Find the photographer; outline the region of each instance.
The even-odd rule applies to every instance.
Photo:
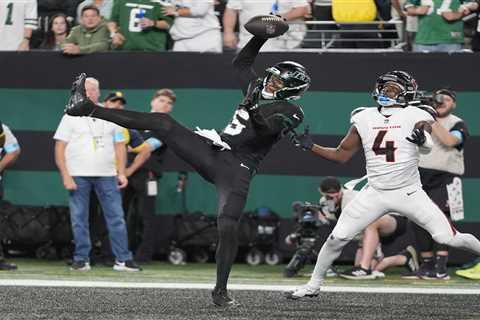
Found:
[[[461,177],[465,171],[464,160],[464,145],[469,135],[466,123],[460,118],[452,114],[456,107],[457,95],[452,89],[442,88],[434,91],[431,97],[425,95],[422,102],[433,106],[437,112],[436,120],[432,125],[433,148],[429,154],[420,154],[419,171],[423,189],[450,221],[462,220],[464,215]],[[417,226],[414,228],[420,253],[423,262],[416,276],[422,279],[438,279],[449,280],[447,267],[448,255],[448,248],[444,245],[436,244],[428,233],[423,229]]]
[[[319,189],[321,196],[318,206],[309,203],[295,202],[292,206],[298,226],[297,230],[286,237],[285,241],[287,245],[296,245],[297,249],[294,255],[289,263],[286,267],[284,273],[285,277],[293,277],[299,272],[308,261],[314,261],[317,255],[316,248],[321,226],[335,224],[340,214],[342,209],[355,195],[356,191],[343,189],[339,181],[334,177],[327,177],[321,183]],[[334,275],[333,270],[330,274]]]

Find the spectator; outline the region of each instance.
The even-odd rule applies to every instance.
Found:
[[[405,6],[408,15],[413,16],[418,16],[418,28],[414,44],[413,51],[418,52],[449,52],[462,51],[464,42],[463,25],[462,18],[470,14],[472,10],[476,10],[477,4],[473,2],[468,2],[462,5],[460,0],[454,0],[447,2],[437,0],[428,2],[430,5],[425,5],[423,1],[417,0],[409,0]]]
[[[4,196],[3,187],[3,176],[6,168],[14,163],[20,154],[20,147],[16,138],[8,127],[0,122],[0,201],[2,201]],[[0,241],[0,270],[13,270],[18,269],[16,265],[5,260],[3,248]]]
[[[305,16],[309,14],[309,4],[307,0],[287,0],[265,1],[233,0],[229,0],[223,16],[224,34],[224,46],[231,49],[242,48],[249,40],[252,36],[244,27],[245,23],[253,17],[259,15],[273,13],[281,16],[286,20],[292,23],[288,32],[281,36],[270,40],[263,46],[262,51],[273,51],[293,49],[300,46],[306,33],[306,27],[303,21]],[[239,41],[233,30],[237,22],[237,14],[240,26]]]
[[[110,20],[111,15],[113,6],[113,0],[85,0],[78,5],[77,10],[77,23],[81,23],[80,19],[82,10],[85,6],[88,6],[93,5],[99,9],[100,14],[104,20]]]
[[[111,20],[108,25],[113,46],[118,49],[130,51],[165,51],[167,48],[167,40],[168,30],[171,26],[173,21],[171,17],[164,15],[162,8],[164,7],[156,2],[148,0],[116,0],[113,5]]]
[[[412,16],[407,14],[405,7],[407,0],[392,0],[392,15],[396,19],[401,19],[405,25],[397,25],[397,32],[401,35],[403,35],[402,41],[406,43],[405,51],[412,51],[414,41],[417,30],[418,20],[418,16]]]
[[[395,213],[391,213],[383,216],[371,224],[365,229],[357,251],[354,267],[339,274],[339,276],[346,279],[355,280],[373,279],[385,277],[384,271],[388,268],[396,266],[405,266],[409,272],[406,275],[417,272],[419,268],[417,252],[413,246],[409,245],[399,253],[392,256],[384,257],[382,246],[390,244],[403,235],[407,231],[408,219]]]
[[[139,131],[132,129],[123,129],[127,138],[126,141],[128,154],[128,166],[126,169],[126,175],[129,179],[129,183],[122,196],[124,209],[126,216],[127,225],[129,236],[129,243],[131,248],[137,247],[136,239],[137,231],[137,222],[142,218],[144,232],[153,226],[149,217],[153,217],[154,213],[155,194],[149,194],[148,185],[150,178],[148,171],[144,179],[138,179],[142,170],[142,166],[150,157],[152,149],[151,145],[145,142]],[[104,104],[106,108],[119,109],[125,109],[126,100],[122,92],[111,92],[105,99]],[[154,238],[152,236],[151,251],[151,255],[153,255],[153,242]],[[141,243],[145,242],[145,232]]]
[[[0,1],[0,15],[1,19],[0,34],[0,51],[28,51],[30,48],[30,42],[32,35],[32,30],[37,29],[37,0],[25,0],[23,1]]]
[[[112,123],[87,117],[75,118],[65,115],[62,119],[55,134],[55,160],[62,177],[64,186],[69,192],[69,204],[75,248],[71,270],[78,271],[90,271],[89,261],[91,248],[91,244],[88,223],[88,214],[91,189],[95,191],[102,206],[109,233],[110,241],[113,253],[116,259],[113,269],[119,271],[137,271],[141,270],[132,259],[132,255],[128,248],[127,234],[119,189],[127,186],[128,181],[125,175],[125,164],[126,152],[122,128]],[[100,95],[99,84],[97,80],[89,77],[85,83],[86,94],[93,101],[98,101]]]
[[[218,52],[216,53],[222,53],[222,42],[219,22],[214,11],[214,0],[208,0],[203,1],[193,0],[179,0],[175,2],[176,6],[163,6],[163,13],[167,16],[172,16],[176,18],[170,31],[170,35],[174,41],[173,50],[174,51]]]
[[[476,52],[480,51],[480,1],[477,0],[476,11],[476,22],[474,25],[475,28],[473,32],[471,44],[472,51]],[[473,6],[472,4],[472,8],[473,10]]]
[[[156,213],[156,206],[155,199],[157,187],[157,181],[161,178],[163,169],[163,162],[167,149],[167,145],[154,136],[153,131],[140,131],[144,139],[149,145],[152,152],[151,156],[146,162],[131,178],[132,182],[143,188],[148,184],[154,187],[141,192],[142,188],[137,188],[137,194],[139,198],[143,195],[144,199],[145,209],[141,215],[143,227],[142,237],[142,241],[137,250],[135,258],[139,261],[147,262],[151,260],[154,254],[154,250],[156,231],[154,228],[153,219]],[[172,90],[164,88],[157,91],[154,95],[150,103],[151,113],[163,113],[170,114],[176,101],[176,95]]]
[[[65,15],[69,24],[72,25],[75,20],[76,13],[76,9],[78,4],[82,0],[38,0],[38,29],[35,30],[32,35],[32,39],[30,42],[30,48],[38,48],[43,41],[49,29],[51,24],[51,20],[54,15],[61,14]]]
[[[70,31],[70,27],[66,15],[60,13],[54,15],[50,20],[48,30],[42,42],[39,47],[39,49],[51,50],[58,51],[62,50],[63,45]]]
[[[82,9],[81,16],[82,24],[73,28],[65,41],[63,48],[63,53],[71,55],[85,54],[97,52],[106,51],[109,49],[109,32],[107,26],[102,20],[98,8],[94,6],[86,6]]]
[[[432,126],[433,147],[430,154],[420,154],[419,170],[423,189],[450,221],[463,220],[463,198],[461,177],[464,173],[464,146],[469,134],[466,124],[462,119],[452,114],[456,106],[456,93],[450,89],[445,88],[434,91],[433,96],[433,104],[438,114],[436,121]],[[442,279],[446,280],[450,278],[447,271],[448,247],[434,243],[431,236],[422,228],[416,226],[415,230],[420,253],[423,263],[418,273],[418,277],[424,279]]]

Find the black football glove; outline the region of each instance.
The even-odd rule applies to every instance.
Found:
[[[309,151],[313,149],[314,143],[310,135],[309,134],[309,126],[306,126],[305,129],[304,133],[301,135],[297,135],[294,133],[290,138],[290,139],[295,146],[305,151]]]
[[[263,88],[263,81],[260,77],[259,79],[252,80],[249,85],[247,91],[243,100],[239,105],[239,107],[244,108],[248,111],[252,111],[258,108],[258,102],[260,98],[261,92]]]
[[[406,136],[406,140],[419,146],[421,146],[425,143],[426,139],[426,137],[423,129],[417,128],[413,130],[411,136],[407,137]]]

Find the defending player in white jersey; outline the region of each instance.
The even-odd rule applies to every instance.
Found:
[[[336,149],[315,145],[310,136],[306,133],[294,139],[297,146],[310,151],[326,159],[343,163],[349,160],[363,145],[366,161],[368,183],[345,208],[334,229],[320,250],[313,274],[307,284],[287,294],[288,298],[294,299],[317,296],[326,271],[341,252],[344,246],[357,234],[387,212],[396,212],[405,216],[428,231],[436,242],[471,251],[480,256],[480,241],[470,234],[460,233],[452,227],[445,216],[422,189],[418,170],[419,152],[429,152],[433,143],[430,134],[434,117],[424,109],[409,105],[415,98],[417,91],[416,81],[404,71],[393,71],[380,76],[377,80],[373,96],[379,107],[371,108],[360,108],[353,111],[351,119],[352,127]]]

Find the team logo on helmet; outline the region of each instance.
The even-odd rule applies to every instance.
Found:
[[[265,70],[267,73],[263,81],[263,87],[262,96],[267,99],[295,100],[300,98],[310,86],[311,79],[303,65],[292,61],[283,61]],[[266,85],[272,76],[275,76],[281,79],[284,83],[284,87],[273,92],[267,92],[265,89]]]

